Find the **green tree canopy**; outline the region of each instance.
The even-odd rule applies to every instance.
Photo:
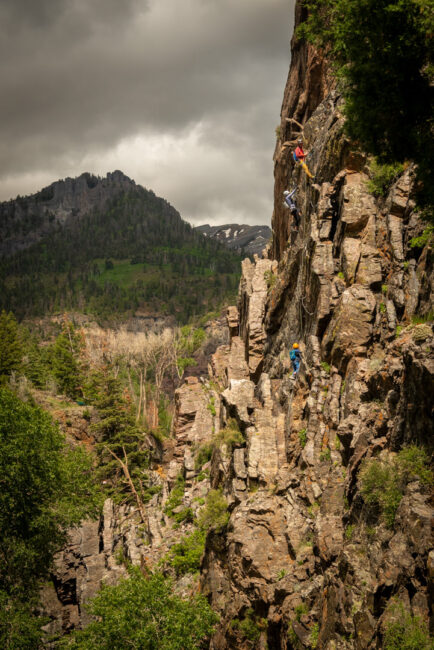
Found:
[[[63,641],[63,647],[75,650],[124,650],[131,647],[137,650],[196,650],[208,647],[208,642],[218,618],[202,595],[186,600],[174,594],[171,581],[158,572],[146,578],[138,568],[130,568],[130,577],[125,579],[115,586],[104,586],[90,606],[90,613],[99,618],[81,631],[77,632],[70,638]]]
[[[7,388],[0,388],[0,601],[2,612],[0,619],[0,646],[7,648],[35,648],[34,638],[39,634],[29,609],[35,600],[40,579],[47,577],[54,553],[60,549],[65,540],[66,528],[79,523],[82,518],[98,512],[98,491],[92,480],[92,470],[91,459],[82,448],[70,449],[47,413],[35,406],[23,402]],[[12,639],[21,635],[29,641],[22,641],[22,645],[13,645]]]
[[[132,410],[132,406],[128,399],[128,394],[124,389],[121,381],[108,369],[93,374],[87,388],[87,392],[98,412],[99,420],[91,426],[99,441],[97,445],[99,460],[98,474],[100,478],[110,481],[107,485],[108,492],[115,500],[127,498],[131,498],[131,487],[122,470],[119,460],[125,461],[128,465],[131,479],[137,492],[145,499],[144,490],[147,478],[146,470],[149,466],[149,460],[150,454],[145,432],[136,425]]]
[[[432,170],[434,163],[434,49],[432,44],[434,27],[434,0],[305,0],[309,18],[300,27],[298,33],[326,50],[328,56],[334,63],[344,96],[348,133],[369,152],[377,156],[381,163],[411,160],[419,164],[418,175],[421,182],[420,201],[432,207],[434,203],[434,192],[432,180]]]
[[[0,393],[0,587],[10,592],[28,590],[28,586],[47,573],[53,553],[57,551],[65,539],[65,527],[78,524],[85,515],[97,512],[97,500],[91,477],[92,471],[91,459],[82,448],[71,449],[67,447],[61,434],[49,415],[36,406],[23,402],[7,388],[1,388]]]

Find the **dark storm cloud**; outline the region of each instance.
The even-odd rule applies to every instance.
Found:
[[[206,220],[205,210],[214,205],[209,221],[218,216],[219,204],[224,214],[240,214],[242,198],[239,186],[244,177],[239,165],[262,177],[245,180],[262,189],[266,169],[271,180],[274,127],[278,122],[281,98],[288,67],[293,1],[281,0],[90,0],[3,0],[0,6],[2,33],[0,44],[1,67],[0,126],[0,198],[9,198],[8,192],[35,191],[42,177],[52,180],[60,176],[80,174],[84,162],[95,164],[97,172],[111,170],[103,164],[117,161],[114,152],[124,151],[116,166],[131,174],[126,167],[129,157],[121,143],[130,141],[131,161],[143,159],[143,169],[131,163],[137,181],[150,187],[144,172],[152,160],[157,168],[150,178],[188,218]],[[208,164],[214,175],[214,195],[201,202],[197,185],[201,180],[189,155],[200,156],[198,163],[205,171]],[[177,170],[155,154],[159,137],[166,138],[167,156],[171,157],[170,143],[184,146],[186,159],[177,158]],[[176,184],[157,175],[159,165],[163,174],[181,173],[184,189],[178,187],[174,197],[167,194]],[[233,162],[232,177],[238,178],[238,184],[229,183],[227,169],[218,169],[219,159]],[[271,207],[262,217],[253,209],[251,220],[268,220]],[[208,185],[207,179],[202,179],[201,188]],[[255,206],[263,201],[258,195]],[[188,174],[196,180],[191,184]]]

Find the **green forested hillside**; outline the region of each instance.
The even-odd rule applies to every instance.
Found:
[[[33,245],[8,257],[4,256],[0,262],[0,308],[11,310],[19,317],[39,316],[61,310],[76,309],[104,318],[113,318],[134,313],[139,307],[148,311],[174,315],[180,323],[187,321],[192,315],[203,313],[234,296],[238,283],[240,264],[239,256],[194,231],[167,202],[139,186],[132,186],[130,190],[123,191],[100,207],[83,216],[67,219],[64,225],[58,224]]]

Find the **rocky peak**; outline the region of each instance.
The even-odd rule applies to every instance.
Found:
[[[132,190],[137,187],[134,181],[129,178],[120,171],[114,171],[101,178],[88,173],[83,173],[79,177],[62,179],[55,182],[35,194],[0,203],[0,255],[10,255],[17,251],[27,248],[38,241],[56,227],[65,225],[70,219],[78,219],[96,208],[100,209],[104,207],[107,202],[122,192]]]
[[[269,242],[271,238],[271,229],[267,226],[251,226],[244,224],[240,225],[236,224],[228,224],[221,226],[210,226],[209,224],[196,227],[196,230],[208,237],[215,239],[229,248],[237,251],[246,255],[252,255],[256,254],[261,255]]]

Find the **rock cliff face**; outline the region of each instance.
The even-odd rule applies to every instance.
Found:
[[[240,349],[250,375],[231,381],[221,396],[222,418],[235,417],[246,441],[224,459],[212,458],[211,485],[222,487],[232,512],[225,535],[209,534],[200,583],[223,618],[211,648],[251,647],[245,629],[255,627],[257,648],[381,648],[390,605],[396,597],[411,614],[429,619],[430,567],[432,563],[430,524],[432,513],[428,491],[415,479],[404,488],[392,527],[370,510],[361,492],[361,468],[377,457],[387,466],[404,446],[416,443],[432,453],[434,366],[432,321],[425,317],[432,308],[433,252],[410,249],[408,240],[423,229],[412,200],[413,170],[409,166],[380,203],[367,190],[368,173],[367,158],[344,137],[340,98],[325,74],[325,63],[312,49],[293,41],[293,57],[282,109],[281,138],[275,153],[275,206],[269,266],[262,260],[244,265],[238,302],[241,344],[233,337],[227,359]],[[310,152],[309,167],[315,175],[314,183],[292,162],[292,143],[301,132]],[[282,207],[282,190],[296,186],[301,220],[299,231],[293,229],[289,212]],[[290,379],[289,349],[296,340],[300,344],[303,362],[297,381]]]
[[[221,346],[209,362],[209,379],[190,378],[178,391],[174,438],[167,444],[154,478],[163,489],[149,504],[146,525],[130,522],[138,514],[120,511],[107,501],[102,521],[76,534],[60,560],[50,597],[58,603],[52,626],[68,628],[69,621],[84,625],[80,607],[102,581],[115,580],[122,569],[112,560],[120,546],[131,561],[153,563],[194,524],[184,523],[176,531],[162,509],[179,472],[187,479],[182,507],[191,506],[197,513],[209,487],[222,489],[231,516],[223,533],[208,532],[199,585],[222,618],[210,646],[214,650],[234,648],[291,649],[307,648],[372,650],[381,647],[390,615],[390,605],[396,598],[410,614],[429,620],[434,571],[431,531],[432,508],[427,487],[410,472],[402,485],[394,523],[381,517],[362,490],[362,470],[374,461],[395,469],[399,451],[412,443],[433,452],[434,337],[432,323],[427,316],[432,308],[434,274],[432,251],[409,248],[409,240],[423,229],[412,200],[413,170],[410,165],[379,202],[367,190],[368,171],[366,157],[344,137],[340,97],[325,76],[325,62],[307,46],[293,41],[293,57],[282,109],[282,136],[275,153],[276,199],[269,259],[244,260],[238,305],[228,308],[229,345]],[[290,143],[301,128],[311,154],[309,165],[315,175],[314,184],[292,163]],[[289,213],[281,207],[282,192],[288,185],[296,187],[301,220],[299,231],[293,230]],[[194,461],[199,445],[214,440],[214,450],[203,481]],[[302,352],[301,371],[293,381],[288,351],[297,340]],[[243,440],[227,445],[217,435],[235,419]]]

